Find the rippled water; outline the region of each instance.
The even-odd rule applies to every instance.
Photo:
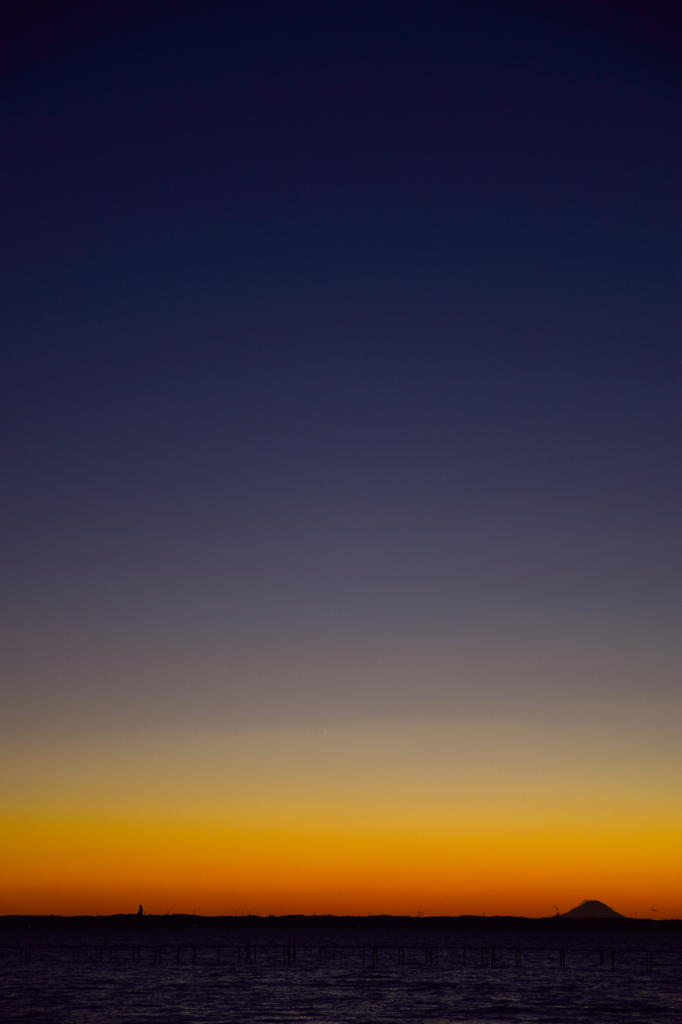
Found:
[[[682,1022],[682,927],[642,922],[561,926],[548,922],[381,919],[222,919],[104,919],[6,921],[0,932],[0,983],[3,1023],[84,1024],[88,1022],[187,1022],[193,1024],[225,1022],[309,1022],[319,1024],[514,1022],[596,1024],[613,1021],[670,1024]]]

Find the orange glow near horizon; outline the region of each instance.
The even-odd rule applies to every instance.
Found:
[[[1,867],[4,881],[0,913],[108,914],[133,912],[141,901],[148,913],[275,914],[515,915],[545,917],[571,908],[586,898],[598,898],[627,916],[648,916],[655,905],[661,917],[682,917],[678,873],[682,842],[675,790],[659,785],[654,800],[653,780],[627,770],[628,743],[600,734],[599,757],[609,754],[612,772],[596,771],[584,742],[578,764],[570,759],[578,730],[529,746],[532,730],[469,722],[460,725],[387,723],[380,729],[366,727],[226,733],[204,731],[182,741],[178,735],[92,741],[63,754],[56,773],[56,751],[37,743],[22,783],[5,802]],[[473,748],[483,751],[474,774],[468,767]]]
[[[551,916],[555,904],[564,912],[585,898],[599,898],[627,916],[647,916],[650,901],[665,907],[667,917],[682,917],[682,900],[671,903],[669,897],[676,889],[682,834],[538,834],[453,837],[394,833],[290,833],[272,829],[250,830],[167,823],[150,824],[100,820],[48,822],[39,820],[3,824],[8,841],[3,856],[4,891],[2,913],[131,913],[141,900],[149,913],[231,914],[243,910],[264,916],[300,913],[369,914],[489,915]],[[647,882],[647,869],[652,849],[668,851],[659,861],[656,880]]]

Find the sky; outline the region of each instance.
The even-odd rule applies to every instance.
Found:
[[[682,917],[680,428],[682,15],[673,3],[484,1],[108,2],[28,3],[0,20],[0,319],[1,525],[0,914],[147,912],[549,915],[598,898],[628,916]]]

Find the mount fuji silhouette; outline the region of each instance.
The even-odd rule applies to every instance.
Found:
[[[562,917],[571,918],[622,918],[625,917],[602,902],[597,900],[584,900],[580,905],[561,915]]]

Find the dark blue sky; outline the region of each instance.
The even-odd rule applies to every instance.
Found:
[[[468,687],[577,687],[581,693],[674,688],[678,666],[680,481],[680,25],[671,6],[538,4],[482,0],[476,3],[269,3],[113,5],[94,17],[82,6],[36,6],[4,30],[0,109],[2,214],[3,599],[12,701],[23,724],[58,706],[65,716],[115,714],[117,692],[143,716],[185,714],[188,706],[259,715],[284,706],[391,711],[416,687],[436,710]]]

